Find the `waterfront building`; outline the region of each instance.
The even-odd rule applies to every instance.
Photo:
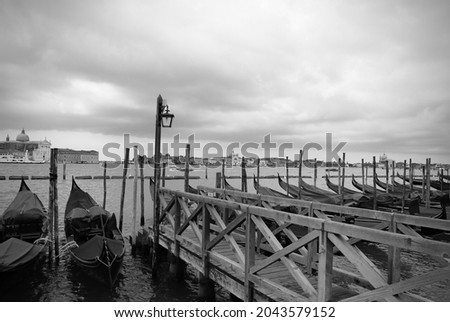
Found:
[[[88,163],[90,164],[95,163],[99,163],[99,153],[96,151],[92,150],[86,151],[88,150],[82,150],[62,149],[58,149],[58,157],[57,159],[58,163]]]
[[[17,135],[16,140],[11,140],[8,133],[5,141],[0,141],[0,162],[48,162],[50,158],[51,144],[47,139],[42,140],[38,141],[31,141],[28,135],[26,134],[24,129]]]

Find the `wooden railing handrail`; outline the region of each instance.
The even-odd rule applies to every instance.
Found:
[[[395,217],[395,221],[400,224],[412,225],[422,227],[432,228],[450,232],[450,220],[437,219],[390,212],[360,208],[326,204],[317,202],[313,202],[289,198],[284,198],[257,194],[247,193],[235,190],[221,189],[199,185],[198,189],[206,192],[223,194],[224,193],[228,195],[243,198],[254,200],[259,200],[274,203],[281,205],[285,205],[308,208],[312,205],[313,209],[347,215],[375,219],[382,221],[391,222],[393,214]]]
[[[426,239],[420,237],[410,236],[354,225],[336,222],[329,220],[322,219],[294,214],[272,209],[268,209],[210,197],[162,188],[160,193],[166,193],[194,201],[249,213],[255,215],[268,219],[280,219],[285,222],[331,233],[344,235],[364,240],[415,251],[441,257],[450,262],[450,244],[443,242]],[[318,206],[314,202],[313,207]],[[302,201],[303,205],[306,202]]]

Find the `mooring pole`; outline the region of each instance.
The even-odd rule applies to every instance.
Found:
[[[317,158],[315,158],[314,161],[314,187],[316,187],[317,183]]]
[[[55,257],[55,263],[58,264],[59,262],[59,229],[58,206],[58,201],[57,178],[57,163],[58,149],[56,148],[51,149],[50,168],[50,193],[49,200],[50,202],[49,209],[51,212],[51,220],[53,223],[53,238]]]
[[[302,174],[303,156],[303,150],[300,150],[299,155],[299,172],[298,185],[299,191],[298,195],[298,199],[301,199],[301,195],[302,185],[301,186],[302,178]]]
[[[63,163],[63,180],[66,180],[66,160],[64,160]]]
[[[365,192],[365,178],[364,169],[365,167],[364,162],[364,158],[362,158],[362,182],[363,186],[362,184],[363,190],[362,188],[363,195]]]
[[[386,186],[385,190],[387,194],[389,191],[389,164],[388,160],[385,161],[386,179]]]
[[[141,210],[140,225],[142,229],[144,229],[145,223],[145,205],[144,186],[144,156],[141,156],[137,159],[139,159],[140,177],[140,184],[141,182],[140,189],[140,198]]]
[[[373,156],[373,185],[374,191],[373,196],[374,200],[373,205],[373,209],[376,210],[377,208],[377,199],[376,184],[376,158],[377,157]]]
[[[290,194],[289,187],[289,169],[288,160],[288,156],[286,156],[286,162],[285,166],[286,170],[286,187],[287,185],[286,192],[288,198],[289,196],[289,192]]]
[[[402,213],[404,213],[405,204],[406,194],[405,177],[406,179],[406,170],[407,164],[405,159],[404,161],[403,182],[402,199]]]
[[[138,180],[139,162],[138,147],[134,146],[134,166],[133,187],[133,207],[132,209],[133,213],[132,234],[132,252],[134,252],[136,247],[136,231],[137,209],[137,194],[138,194],[137,190]]]
[[[260,158],[258,158],[257,161],[257,174],[256,178],[257,176],[257,182],[259,186],[260,174]]]
[[[344,198],[345,176],[345,168],[346,166],[345,153],[343,153],[343,162],[342,177],[341,194],[341,204],[342,206],[344,202]]]
[[[245,157],[242,157],[241,168],[241,188],[242,192],[247,192],[247,181],[246,166],[246,162]]]
[[[189,192],[189,169],[190,163],[189,165],[190,157],[190,144],[186,144],[186,151],[185,163],[184,182],[184,190],[185,192]]]
[[[413,170],[412,160],[410,157],[409,162],[409,176],[410,190],[411,194],[413,191],[413,181],[414,177]],[[404,183],[405,185],[405,182]]]
[[[106,207],[106,198],[107,194],[106,179],[107,164],[105,160],[103,163],[104,170],[103,173],[103,191],[104,189],[103,198],[103,209],[107,208]]]
[[[119,225],[119,230],[122,231],[123,225],[123,220],[124,202],[126,186],[127,174],[129,159],[129,148],[126,148],[125,151],[124,163],[123,168],[122,187],[121,194],[120,206]]]

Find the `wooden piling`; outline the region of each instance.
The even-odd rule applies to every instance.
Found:
[[[392,163],[392,168],[391,183],[392,187],[394,187],[395,179],[396,164],[394,160]]]
[[[186,154],[185,159],[184,184],[184,190],[185,192],[189,192],[189,175],[190,157],[190,144],[186,144],[185,153]]]
[[[426,189],[426,167],[424,164],[422,167],[422,200],[425,200],[426,198],[425,187]],[[426,162],[427,164],[427,159]]]
[[[247,192],[247,181],[246,166],[246,162],[245,157],[242,157],[241,168],[241,188],[242,192]]]
[[[396,283],[400,281],[400,261],[401,249],[397,247],[393,246],[389,246],[388,249],[388,284],[392,284]],[[395,220],[395,215],[392,211],[391,223],[390,221],[389,231],[393,233],[397,233],[397,224]]]
[[[301,199],[301,188],[302,174],[303,156],[303,150],[300,150],[299,157],[299,171],[298,186],[299,188],[298,199]]]
[[[66,180],[66,162],[64,159],[63,164],[63,180]]]
[[[126,148],[125,151],[124,163],[123,168],[122,184],[121,197],[120,204],[119,225],[119,230],[122,231],[123,225],[123,218],[124,202],[126,186],[127,174],[129,159],[129,148]]]
[[[410,157],[409,162],[409,177],[410,191],[412,194],[413,190],[413,175],[414,177],[413,171],[412,160]],[[404,179],[403,184],[405,184],[405,180]]]
[[[161,186],[164,187],[165,187],[166,175],[167,163],[165,162],[163,162],[162,167],[162,173]]]
[[[258,157],[257,162],[257,172],[256,179],[259,186],[260,174],[260,160]]]
[[[208,179],[208,167],[207,163],[203,166],[205,166],[205,179]]]
[[[406,179],[406,168],[407,164],[405,159],[404,161],[403,174],[403,178],[402,195],[402,207],[401,212],[404,213],[405,208],[406,190],[405,177]]]
[[[200,300],[211,301],[215,300],[214,284],[210,277],[210,265],[209,254],[207,246],[210,241],[210,215],[206,208],[206,204],[202,204],[202,219],[203,225],[202,234],[201,253],[203,266],[203,270],[199,276],[199,289],[198,293]],[[219,172],[217,177],[215,178],[219,178],[220,174]]]
[[[58,149],[56,148],[51,149],[50,164],[50,178],[49,209],[51,213],[50,216],[52,222],[53,234],[53,240],[55,256],[55,263],[58,264],[59,262],[59,230],[58,201],[57,178],[57,163]]]
[[[244,300],[251,303],[254,299],[254,284],[250,280],[250,269],[254,266],[255,262],[255,252],[256,244],[255,223],[253,222],[251,214],[247,210],[246,219],[246,234],[245,257],[245,273],[244,282],[245,292],[245,296]]]
[[[137,210],[137,197],[138,191],[137,193],[138,178],[139,164],[138,157],[139,159],[138,152],[138,148],[139,147],[135,146],[133,147],[134,151],[134,167],[133,188],[133,205],[132,212],[133,210],[132,237],[132,251],[135,251],[136,243],[136,232]]]
[[[343,153],[343,162],[342,177],[341,194],[341,205],[343,205],[344,201],[345,182],[345,170],[346,166],[345,153]]]
[[[385,162],[386,180],[385,178],[386,182],[386,186],[385,190],[387,194],[389,191],[389,163],[387,159]]]
[[[288,198],[289,196],[289,192],[290,194],[289,187],[289,169],[288,162],[288,158],[286,155],[286,162],[285,166],[286,172],[286,184],[287,182],[286,188],[286,192]]]
[[[365,167],[364,162],[364,158],[362,158],[362,191],[364,195],[365,191],[365,180],[366,182],[365,177],[364,169]]]
[[[140,179],[140,184],[141,182],[140,189],[140,200],[141,210],[140,225],[142,229],[144,229],[145,223],[145,206],[144,187],[144,157],[140,155],[139,159]]]
[[[342,180],[341,182],[341,158],[338,158],[338,195],[341,196],[341,190],[342,192],[341,184]]]
[[[318,186],[317,185],[317,158],[314,158],[314,187]]]
[[[225,170],[226,160],[224,157],[222,163],[222,167],[221,180],[222,178],[221,187],[223,189],[225,189]]]
[[[104,189],[103,198],[103,209],[106,209],[106,198],[107,194],[106,179],[107,164],[105,160],[103,164],[104,169],[103,174],[103,191]]]
[[[374,198],[373,205],[373,209],[376,210],[377,208],[377,203],[376,182],[376,158],[377,157],[373,156],[373,186],[374,190],[373,197]]]
[[[431,158],[428,158],[427,161],[426,179],[426,207],[429,208],[430,206],[430,178],[431,162]]]

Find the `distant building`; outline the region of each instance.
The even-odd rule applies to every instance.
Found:
[[[50,158],[51,144],[47,139],[39,141],[31,141],[28,135],[26,134],[23,128],[21,132],[17,135],[16,140],[10,140],[9,133],[7,136],[5,141],[0,141],[0,160],[7,162],[48,162]]]
[[[99,163],[99,154],[97,151],[91,150],[89,151],[83,150],[61,149],[58,149],[58,163]]]

